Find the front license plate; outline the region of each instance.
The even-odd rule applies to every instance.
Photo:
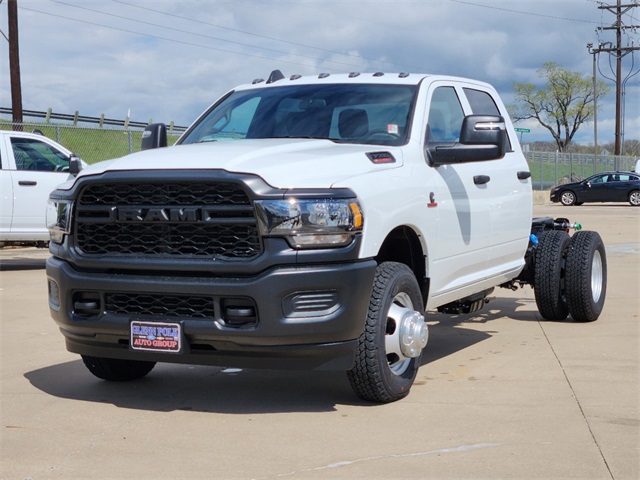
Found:
[[[182,348],[182,325],[179,323],[171,323],[149,322],[133,320],[130,325],[130,349],[136,350],[160,352],[179,353]]]

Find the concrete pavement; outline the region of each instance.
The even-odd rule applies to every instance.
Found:
[[[28,249],[0,249],[0,374],[1,438],[0,479],[336,479],[443,479],[448,478],[637,479],[639,475],[639,359],[640,209],[624,205],[568,207],[536,205],[535,215],[565,216],[601,233],[607,248],[609,279],[605,309],[597,323],[545,322],[538,314],[530,287],[513,292],[498,288],[495,300],[477,314],[452,316],[430,313],[431,336],[415,386],[407,399],[388,405],[370,405],[355,398],[342,372],[289,372],[227,369],[195,366],[158,365],[148,377],[135,383],[106,383],[91,376],[78,357],[65,351],[63,338],[49,316],[44,268],[47,251]]]

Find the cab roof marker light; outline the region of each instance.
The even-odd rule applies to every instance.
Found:
[[[290,80],[292,81],[297,80],[301,78],[302,78],[302,76],[298,74],[293,74],[295,75],[291,75]]]
[[[252,80],[252,84],[258,84],[262,82],[264,82],[264,79],[260,78],[259,78]]]
[[[285,78],[284,74],[279,70],[277,69],[272,71],[266,83],[269,84],[274,83]]]
[[[320,73],[318,76],[319,79],[324,79],[329,77],[330,75],[330,73]]]
[[[372,75],[375,77],[380,77],[384,76],[384,72],[377,72]]]
[[[349,73],[348,77],[350,78],[354,78],[359,76],[360,74],[360,72],[353,72]]]

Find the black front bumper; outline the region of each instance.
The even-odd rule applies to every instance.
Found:
[[[352,368],[359,337],[363,330],[368,308],[376,265],[374,260],[315,265],[293,265],[274,267],[254,276],[238,277],[145,275],[100,272],[96,273],[76,271],[67,261],[52,257],[46,260],[51,314],[65,336],[67,348],[70,352],[98,357],[250,368],[286,368],[344,370]],[[180,322],[184,333],[184,347],[182,353],[169,353],[134,351],[129,348],[130,323],[134,320]],[[211,307],[203,317],[191,317],[182,310],[173,311],[170,318],[158,312],[110,310],[105,302],[112,295],[125,295],[129,292],[161,300],[164,295],[171,299],[196,297],[211,299]],[[254,312],[243,321],[229,315],[230,308],[224,307],[239,301],[242,306],[231,311]]]

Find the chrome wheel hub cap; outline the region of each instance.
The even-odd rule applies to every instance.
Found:
[[[428,326],[425,322],[424,316],[419,312],[414,310],[409,296],[405,293],[400,293],[394,299],[387,316],[387,333],[385,339],[385,348],[390,368],[394,374],[401,375],[407,368],[411,359],[419,357],[428,340]]]

